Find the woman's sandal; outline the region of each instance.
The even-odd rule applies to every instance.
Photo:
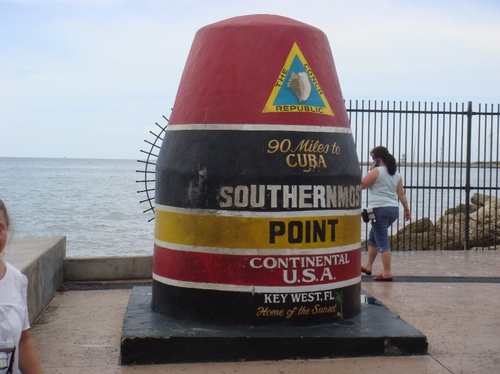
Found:
[[[361,272],[369,276],[372,275],[372,272],[367,270],[362,266],[361,268]]]
[[[389,282],[393,281],[393,277],[386,278],[382,275],[384,274],[380,274],[372,279],[375,281]]]

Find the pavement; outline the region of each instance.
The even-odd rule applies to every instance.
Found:
[[[58,291],[40,318],[33,326],[32,333],[45,373],[53,374],[108,373],[131,373],[248,374],[253,373],[271,374],[306,373],[311,374],[376,373],[489,374],[500,373],[500,251],[466,251],[404,252],[393,253],[393,266],[394,282],[373,282],[370,277],[363,276],[362,288],[381,302],[402,319],[426,335],[429,343],[428,354],[420,356],[388,356],[305,360],[197,363],[133,366],[123,366],[119,364],[122,327],[131,289],[112,289],[81,291]],[[381,263],[378,257],[373,270],[374,275],[381,273]]]

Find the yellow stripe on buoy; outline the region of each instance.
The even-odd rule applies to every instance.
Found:
[[[218,247],[236,249],[279,249],[288,248],[305,249],[328,248],[359,243],[359,234],[361,227],[361,221],[357,211],[345,211],[344,214],[307,216],[306,212],[296,212],[303,216],[290,215],[287,211],[281,216],[274,214],[261,215],[257,213],[233,214],[221,215],[219,211],[206,210],[208,211],[195,210],[191,213],[186,209],[181,212],[177,211],[163,210],[156,208],[156,240],[184,245],[208,247]]]

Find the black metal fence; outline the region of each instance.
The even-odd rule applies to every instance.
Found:
[[[391,231],[392,250],[459,249],[482,248],[500,245],[500,207],[492,203],[499,199],[500,159],[500,104],[478,105],[475,111],[471,102],[458,104],[407,102],[347,101],[346,106],[363,174],[367,172],[371,160],[368,152],[375,146],[384,144],[399,161],[399,170],[403,177],[403,183],[412,211],[412,224],[405,226],[402,215]],[[150,207],[143,212],[154,214],[154,168],[167,123],[162,126],[157,123],[158,133],[151,132],[155,141],[145,141],[152,147],[147,151],[140,150],[148,156],[146,161],[139,160],[144,166],[144,170],[136,170],[144,175],[144,180],[139,181],[145,188],[138,193],[145,193],[146,197],[140,203],[148,203]],[[369,197],[367,191],[363,195],[363,204],[368,204]],[[363,226],[362,239],[366,239],[367,226]],[[489,196],[495,198],[488,203]],[[484,207],[476,211],[479,205]]]
[[[479,105],[475,111],[471,102],[456,104],[361,101],[348,101],[346,106],[363,174],[367,172],[371,161],[369,153],[374,146],[385,145],[399,162],[399,170],[403,177],[403,182],[412,211],[412,223],[405,231],[402,216],[392,228],[392,250],[463,249],[500,245],[500,219],[495,201],[499,196],[500,160],[499,142],[500,138],[500,105]],[[369,203],[369,195],[364,192],[364,203]],[[475,211],[484,204],[483,210]],[[366,237],[366,226],[362,236]],[[458,206],[456,210],[449,210]]]

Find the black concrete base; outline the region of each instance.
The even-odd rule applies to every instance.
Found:
[[[428,344],[426,336],[416,329],[402,320],[378,301],[362,290],[361,296],[362,304],[361,313],[357,316],[341,322],[321,325],[292,327],[288,326],[227,326],[211,325],[178,320],[154,312],[150,309],[151,297],[151,287],[138,286],[133,288],[127,308],[123,326],[121,344],[121,364],[128,365],[137,364],[141,365],[148,364],[229,361],[303,359],[334,358],[334,357],[422,355],[427,353]]]

